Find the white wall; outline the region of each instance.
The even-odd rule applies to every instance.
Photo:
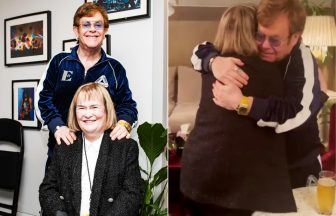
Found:
[[[111,52],[112,56],[121,62],[126,69],[130,87],[133,93],[133,98],[137,101],[139,114],[138,116],[139,124],[145,121],[152,122],[162,122],[166,124],[166,57],[164,1],[151,0],[150,18],[141,19],[132,21],[110,24],[109,34],[111,35]],[[62,50],[62,40],[69,39],[75,38],[72,32],[72,19],[76,8],[85,1],[53,0],[27,0],[23,2],[20,0],[12,0],[10,1],[0,0],[0,44],[4,44],[4,19],[35,12],[50,10],[52,19],[52,56],[56,54]],[[46,146],[48,134],[40,131],[25,129],[24,133],[25,143],[25,152],[23,174],[21,184],[21,190],[18,209],[21,215],[38,215],[39,208],[38,195],[38,187],[44,175],[44,169],[46,158],[47,146]],[[4,65],[4,46],[0,46],[0,118],[11,118],[11,84],[12,80],[32,79],[39,79],[46,68],[46,63],[40,64],[6,67]],[[7,200],[10,195],[4,191],[0,191],[0,201]],[[140,158],[140,163],[144,163],[143,154]],[[159,162],[158,167],[162,164]]]

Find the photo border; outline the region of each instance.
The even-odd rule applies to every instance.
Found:
[[[131,11],[125,11],[117,12],[113,14],[112,13],[108,13],[109,23],[121,22],[126,21],[140,19],[145,18],[149,18],[150,16],[150,0],[140,0],[142,5],[146,5],[138,9],[134,9],[134,11],[130,10]],[[85,2],[93,2],[93,0],[85,0]]]
[[[35,111],[34,102],[33,104],[35,120],[33,121],[23,120],[19,120],[18,115],[18,99],[17,97],[18,89],[24,87],[30,87],[34,88],[34,96],[35,98],[35,93],[37,89],[39,81],[38,79],[33,79],[29,80],[12,80],[12,119],[16,120],[20,122],[24,128],[36,129],[40,129],[41,128],[41,124],[37,117],[35,113]]]
[[[5,19],[4,22],[4,44],[5,48],[4,51],[5,61],[5,66],[10,66],[26,64],[32,64],[46,62],[50,61],[51,55],[51,11],[41,11],[43,12],[38,12],[14,17]],[[43,20],[43,52],[44,54],[36,56],[32,56],[12,58],[10,56],[10,52],[11,48],[10,43],[10,26],[28,23],[30,23],[26,21],[28,18],[33,21],[38,21]]]

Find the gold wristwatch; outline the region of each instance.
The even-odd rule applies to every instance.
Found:
[[[248,97],[244,96],[242,96],[242,97],[239,104],[236,109],[237,113],[240,115],[247,115],[248,113],[249,106],[249,102]]]
[[[119,120],[117,123],[120,125],[124,126],[130,134],[130,131],[131,133],[132,127],[127,121],[123,120]]]

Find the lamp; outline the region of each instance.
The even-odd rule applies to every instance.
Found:
[[[336,46],[336,29],[335,20],[333,16],[307,16],[304,31],[302,36],[304,44],[308,45],[315,57],[323,62],[327,56],[328,46]]]

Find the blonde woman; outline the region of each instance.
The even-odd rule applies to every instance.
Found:
[[[202,74],[202,94],[194,128],[183,151],[181,177],[181,190],[191,201],[193,215],[251,215],[253,211],[287,212],[296,210],[291,190],[287,168],[284,136],[278,135],[270,128],[259,128],[254,121],[247,118],[241,118],[236,111],[230,111],[217,106],[213,100],[212,86],[218,82],[212,74]],[[214,44],[216,49],[221,51],[222,56],[232,56],[240,59],[246,64],[242,68],[250,77],[248,85],[242,89],[244,95],[256,95],[262,98],[271,95],[282,96],[284,89],[281,80],[281,72],[274,64],[263,61],[259,58],[254,36],[257,28],[256,15],[256,8],[248,5],[242,5],[229,8],[223,15],[219,24]],[[225,85],[224,88],[236,88],[231,85]]]
[[[141,183],[141,179],[138,161],[138,147],[136,142],[131,139],[111,140],[110,135],[111,129],[116,123],[116,116],[114,106],[107,90],[101,84],[93,83],[89,83],[80,87],[76,92],[70,106],[68,121],[68,126],[70,130],[75,132],[78,138],[74,141],[73,145],[67,145],[63,142],[55,147],[54,156],[39,190],[39,198],[44,215],[92,215],[137,215],[142,201]]]

